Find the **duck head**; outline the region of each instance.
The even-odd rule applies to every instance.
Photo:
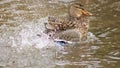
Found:
[[[73,17],[78,18],[82,16],[89,16],[93,15],[93,14],[84,9],[82,4],[78,3],[75,3],[71,5],[69,11],[70,16]]]

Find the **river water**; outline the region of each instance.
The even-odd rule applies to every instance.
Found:
[[[118,0],[0,0],[0,68],[120,68],[120,17],[120,1]],[[90,42],[82,43],[84,44],[77,43],[73,45],[64,46],[60,46],[53,42],[52,40],[48,39],[48,36],[42,32],[45,30],[44,25],[43,23],[47,22],[47,17],[50,16],[63,16],[67,15],[67,13],[68,9],[67,9],[72,2],[80,2],[85,5],[84,7],[94,15],[90,18],[90,27],[89,31],[90,35]],[[37,36],[37,34],[41,34],[41,37]]]

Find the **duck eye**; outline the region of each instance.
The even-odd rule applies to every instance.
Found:
[[[81,7],[75,6],[76,8],[80,8]]]
[[[83,7],[82,3],[81,5],[80,3],[79,6]]]

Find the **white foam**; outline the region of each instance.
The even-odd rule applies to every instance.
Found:
[[[53,40],[50,40],[48,34],[47,36],[44,32],[43,34],[44,29],[45,29],[43,25],[45,24],[43,24],[46,20],[47,22],[47,18],[42,18],[37,22],[39,23],[32,22],[26,23],[28,22],[23,22],[19,27],[18,26],[19,30],[18,34],[14,37],[9,38],[12,40],[12,46],[15,47],[13,46],[18,46],[19,45],[23,47],[26,46],[35,46],[37,48],[42,48],[46,46],[53,45],[54,45],[53,42]],[[15,41],[18,40],[19,40],[19,42]],[[41,36],[36,35],[38,34]]]

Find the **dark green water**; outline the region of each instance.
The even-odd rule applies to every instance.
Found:
[[[85,0],[87,1],[81,0],[0,0],[0,68],[120,68],[120,17],[120,1],[118,0]],[[74,46],[65,46],[67,47],[56,46],[46,47],[42,49],[39,49],[39,47],[34,47],[38,45],[36,43],[41,42],[41,39],[40,41],[35,38],[39,38],[34,35],[41,32],[39,31],[44,29],[43,25],[41,25],[41,21],[42,23],[47,22],[44,20],[47,20],[46,17],[51,16],[62,16],[66,15],[68,6],[73,1],[80,2],[80,1],[84,4],[86,9],[94,14],[90,19],[90,29],[89,31],[95,35],[100,41],[100,42],[87,43],[83,44],[77,44]],[[46,43],[46,41],[44,42],[39,44],[40,47]]]

